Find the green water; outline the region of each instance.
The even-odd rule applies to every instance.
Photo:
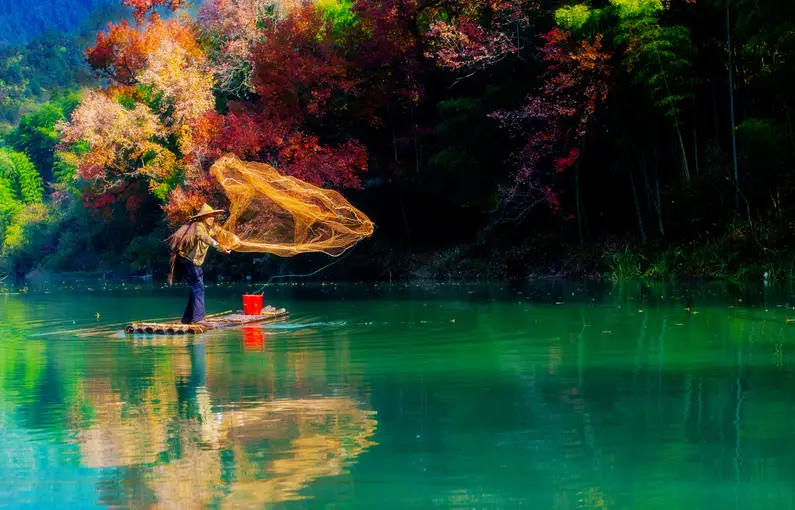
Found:
[[[6,286],[0,298],[0,504],[16,508],[147,508],[430,508],[793,509],[795,505],[795,327],[792,289],[772,287],[574,284],[546,283],[530,286],[449,284],[402,284],[370,286],[270,286],[266,301],[293,312],[288,320],[268,326],[216,332],[201,337],[129,338],[119,333],[125,321],[181,315],[185,289],[75,281],[24,289]],[[208,313],[239,307],[238,288],[208,288]]]

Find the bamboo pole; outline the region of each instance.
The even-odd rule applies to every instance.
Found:
[[[728,59],[729,83],[730,111],[731,134],[734,172],[735,190],[735,202],[736,210],[739,211],[740,192],[739,183],[738,162],[736,136],[734,97],[733,68],[730,16],[729,2],[726,0],[727,45]]]

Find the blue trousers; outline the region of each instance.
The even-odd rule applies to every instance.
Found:
[[[183,257],[178,257],[179,268],[182,276],[190,288],[190,294],[184,314],[181,321],[184,324],[198,323],[205,319],[205,308],[204,297],[205,293],[202,269]]]

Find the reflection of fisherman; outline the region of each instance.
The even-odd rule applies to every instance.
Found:
[[[220,244],[216,239],[220,234],[236,240],[234,235],[225,231],[215,224],[215,217],[224,211],[212,209],[206,202],[197,214],[191,218],[191,222],[183,226],[167,240],[172,250],[171,259],[171,269],[168,280],[171,285],[176,274],[185,279],[190,288],[190,296],[182,320],[182,324],[199,323],[204,321],[205,317],[203,272],[201,268],[210,245],[226,254],[230,253],[231,249]]]
[[[191,419],[198,418],[201,425],[203,440],[209,440],[215,436],[215,424],[212,415],[212,406],[206,386],[206,343],[202,341],[197,341],[188,346],[191,368],[190,376],[187,380],[177,384],[178,399],[186,404],[186,418]]]

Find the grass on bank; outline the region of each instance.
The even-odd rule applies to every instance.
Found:
[[[630,280],[646,278],[656,280],[666,280],[694,278],[739,281],[762,280],[779,281],[795,279],[795,252],[771,253],[766,257],[757,259],[743,257],[736,253],[718,251],[708,243],[701,247],[691,250],[672,248],[646,256],[636,248],[625,246],[619,250],[606,252],[603,257],[604,270],[612,280]]]

